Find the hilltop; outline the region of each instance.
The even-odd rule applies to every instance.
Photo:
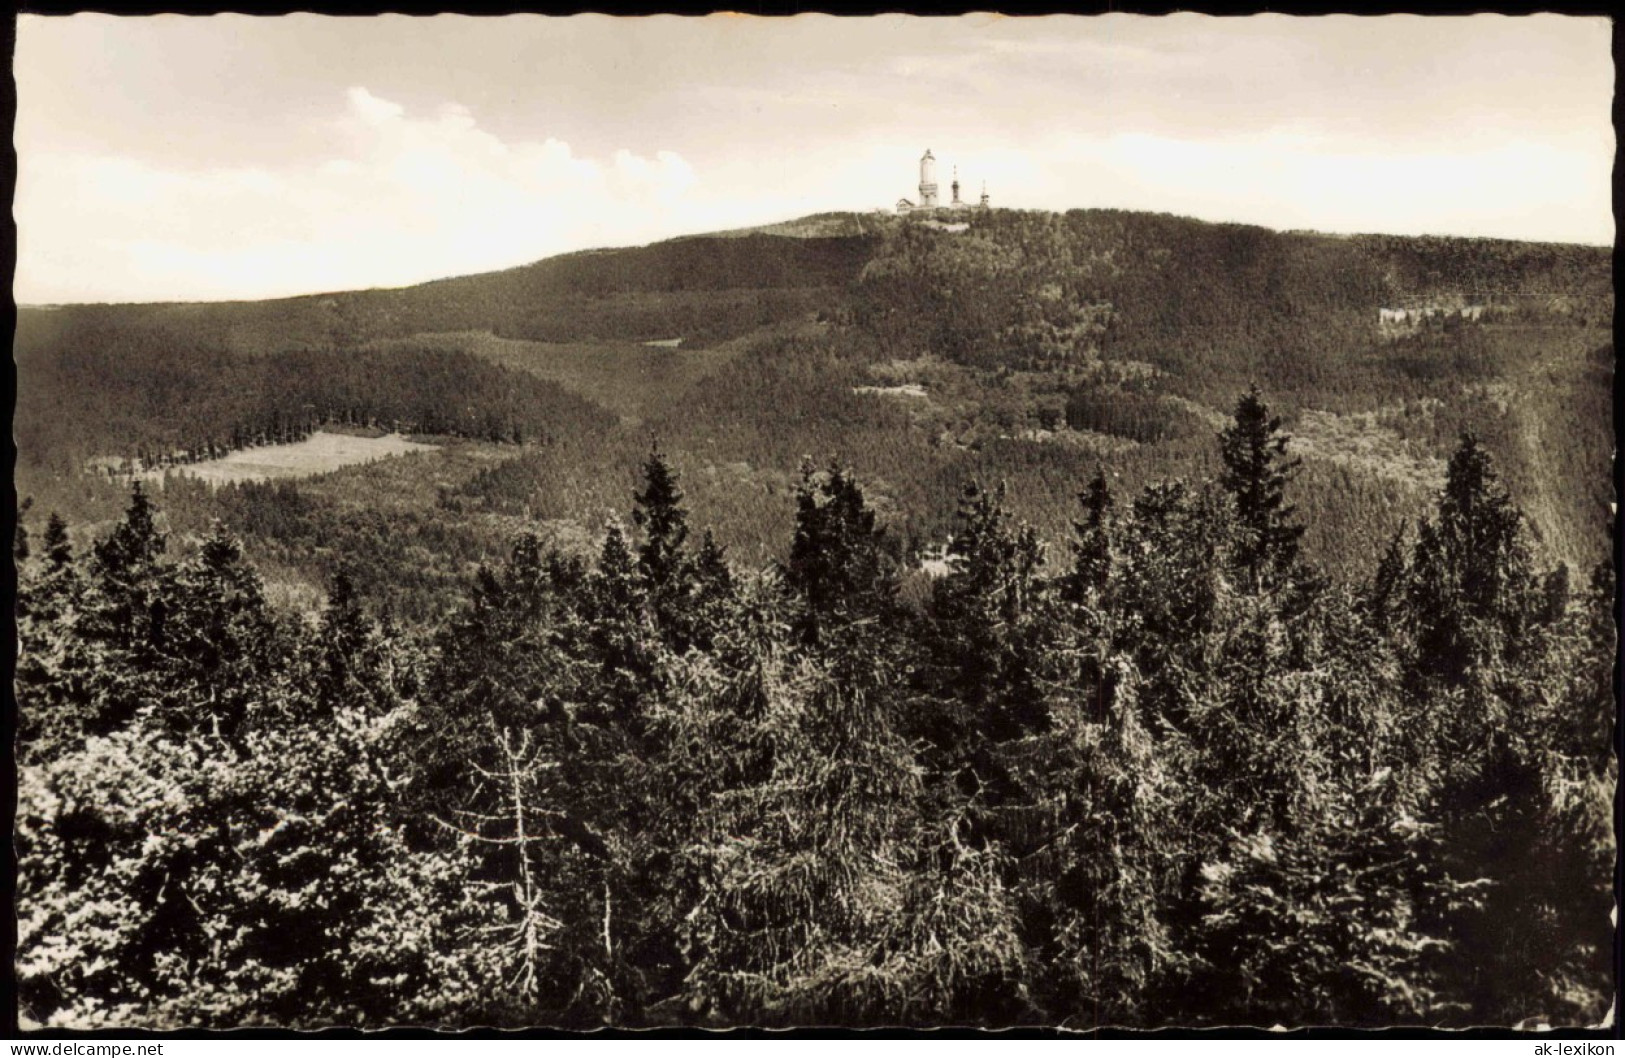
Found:
[[[1129,489],[1209,465],[1212,435],[1245,387],[1256,382],[1286,419],[1304,463],[1294,499],[1316,515],[1308,551],[1337,574],[1362,578],[1387,538],[1423,508],[1461,431],[1473,430],[1493,454],[1549,556],[1587,566],[1606,552],[1609,486],[1612,280],[1606,249],[1493,240],[1317,235],[1101,209],[1056,214],[992,210],[956,234],[888,216],[825,213],[775,225],[550,258],[525,267],[389,290],[343,292],[251,303],[70,306],[19,312],[18,491],[87,525],[109,518],[123,500],[119,482],[78,474],[92,458],[203,452],[300,435],[325,421],[436,436],[443,454],[354,469],[268,495],[172,491],[171,515],[183,529],[220,515],[248,531],[250,549],[275,556],[290,583],[313,584],[360,528],[387,513],[392,525],[363,584],[410,607],[436,605],[433,589],[403,584],[389,563],[409,550],[448,579],[463,574],[519,522],[542,523],[562,539],[596,530],[624,501],[626,481],[654,434],[686,475],[697,512],[742,562],[772,559],[788,518],[779,504],[804,456],[852,463],[910,548],[927,549],[946,535],[956,486],[967,477],[1007,482],[1013,509],[1059,547],[1075,514],[1073,496],[1098,464]],[[405,488],[409,466],[433,488]]]

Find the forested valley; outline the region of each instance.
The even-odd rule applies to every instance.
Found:
[[[1093,209],[1060,215],[991,211],[957,234],[886,218],[831,219],[810,239],[748,233],[586,254],[421,287],[234,305],[82,306],[24,310],[17,331],[18,992],[24,1024],[88,1027],[399,1025],[1060,1025],[1593,1025],[1612,996],[1615,573],[1610,561],[1612,292],[1607,251],[1480,240],[1325,237]],[[210,486],[183,473],[189,462],[296,440],[316,430],[406,433],[437,448],[308,478]],[[1459,308],[1399,335],[1378,332],[1378,308],[1431,300]]]

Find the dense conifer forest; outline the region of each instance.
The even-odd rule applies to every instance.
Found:
[[[786,559],[762,570],[741,569],[688,513],[681,478],[662,451],[647,453],[627,521],[611,525],[589,561],[521,533],[504,561],[481,568],[437,627],[403,627],[369,612],[342,574],[313,618],[276,610],[231,532],[172,549],[159,510],[138,484],[117,527],[77,549],[58,518],[19,536],[19,991],[29,1022],[82,1026],[485,1024],[1165,1025],[1591,1023],[1611,995],[1612,574],[1543,567],[1485,449],[1462,438],[1428,517],[1394,538],[1364,583],[1336,584],[1303,558],[1290,438],[1253,391],[1217,438],[1216,474],[1121,494],[1100,474],[1079,481],[1070,543],[1047,549],[995,485],[964,484],[943,574],[913,603],[900,594],[902,549],[847,466],[806,464],[795,487]]]
[[[18,326],[18,989],[25,1023],[82,1027],[288,1025],[1451,1025],[1597,1022],[1612,995],[1614,569],[1610,566],[1612,287],[1606,250],[1480,240],[1331,237],[1094,210],[979,214],[958,234],[886,217],[820,217],[811,239],[750,232],[583,254],[407,289],[224,305],[70,306],[22,311]],[[306,478],[211,486],[184,473],[191,463],[297,440],[316,430],[408,434],[435,449]],[[1380,329],[1378,310],[1421,305],[1432,313],[1397,331]]]

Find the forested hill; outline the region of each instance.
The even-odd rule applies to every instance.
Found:
[[[702,340],[753,329],[716,322],[696,333],[683,309],[685,296],[751,290],[760,302],[786,304],[788,293],[847,287],[865,266],[903,241],[969,244],[972,251],[954,256],[969,278],[990,279],[978,265],[991,265],[1002,294],[1010,278],[1059,265],[1052,279],[1084,295],[1152,296],[1142,323],[1204,328],[1238,313],[1251,318],[1325,316],[1347,307],[1368,314],[1407,295],[1456,293],[1535,296],[1529,307],[1581,314],[1590,302],[1612,300],[1610,256],[1605,248],[1446,237],[1326,236],[1113,210],[1079,210],[1058,214],[998,210],[973,216],[971,231],[960,240],[883,215],[822,214],[753,229],[680,238],[642,247],[582,251],[503,271],[441,280],[404,288],[329,293],[255,302],[69,306],[23,310],[18,345],[29,349],[68,322],[90,318],[171,329],[248,351],[484,328],[506,337],[564,341],[594,338],[658,339],[677,329]],[[617,299],[640,300],[639,313],[616,313]],[[977,252],[993,246],[1006,254],[997,261],[976,261]]]
[[[20,493],[77,521],[107,521],[123,503],[113,483],[66,482],[62,475],[96,457],[215,450],[245,436],[274,440],[326,420],[439,433],[506,447],[478,456],[479,474],[440,482],[436,509],[400,513],[424,521],[425,547],[462,571],[495,536],[448,546],[446,536],[520,517],[598,531],[652,432],[696,480],[695,506],[740,559],[776,558],[786,526],[777,506],[804,456],[847,458],[871,483],[884,514],[912,549],[939,545],[951,527],[955,489],[968,477],[1009,481],[1016,513],[1052,542],[1065,538],[1078,483],[1102,465],[1127,489],[1208,469],[1214,428],[1254,381],[1284,415],[1304,464],[1297,500],[1314,518],[1306,549],[1334,571],[1358,576],[1403,523],[1418,518],[1462,432],[1472,432],[1493,452],[1545,555],[1587,568],[1605,554],[1610,483],[1613,302],[1609,253],[1601,248],[1438,237],[1329,236],[1105,209],[1050,213],[997,210],[971,216],[963,232],[884,215],[821,214],[778,225],[556,257],[526,267],[408,287],[248,303],[75,306],[22,311],[18,324]]]

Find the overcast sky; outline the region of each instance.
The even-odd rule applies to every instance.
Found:
[[[21,302],[251,298],[406,283],[521,264],[571,249],[633,243],[832,210],[867,210],[916,196],[918,155],[932,148],[944,189],[956,164],[968,198],[986,181],[995,206],[1050,209],[1118,207],[1334,232],[1444,233],[1611,244],[1612,74],[1607,21],[1558,17],[1350,17],[840,18],[430,18],[21,16],[16,49],[19,253],[16,295]]]

